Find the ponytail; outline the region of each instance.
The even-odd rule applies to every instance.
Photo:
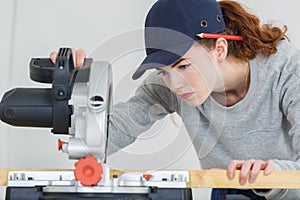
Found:
[[[267,56],[276,52],[277,50],[277,45],[280,40],[287,39],[286,32],[288,27],[285,25],[282,30],[278,27],[273,27],[272,24],[265,24],[262,26],[260,26],[260,20],[254,15],[248,12],[238,3],[234,1],[228,0],[220,0],[219,3],[221,7],[226,25],[226,30],[220,32],[224,34],[237,35],[241,35],[244,39],[241,41],[228,41],[228,55],[232,55],[236,58],[244,60],[250,60],[254,58],[259,55]],[[206,46],[211,44],[211,42],[205,42],[201,40],[200,43]]]

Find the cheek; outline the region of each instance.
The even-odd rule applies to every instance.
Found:
[[[211,89],[208,84],[207,81],[206,81],[200,77],[201,78],[193,79],[191,82],[191,86],[193,89],[196,95],[197,99],[201,99],[201,102],[203,98],[205,99],[210,95],[211,91]]]
[[[203,57],[193,60],[194,63],[193,64],[194,68],[202,78],[203,81],[207,87],[211,90],[214,88],[220,76],[219,73],[218,66],[214,63],[216,62],[212,55],[210,54],[206,55],[208,56]],[[213,52],[212,54],[214,55]]]
[[[197,70],[193,70],[185,76],[189,85],[196,91],[206,91],[210,84],[202,73]]]
[[[190,80],[191,86],[192,87],[195,94],[194,98],[191,98],[190,101],[187,102],[189,105],[193,107],[201,105],[209,96],[210,95],[212,90],[211,89],[210,83],[205,79],[203,78],[202,74],[198,73],[198,75],[190,76]]]
[[[216,84],[216,72],[215,70],[207,69],[211,66],[207,67],[203,67],[205,70],[197,68],[196,66],[194,69],[194,73],[192,74],[190,74],[191,79],[191,83],[193,83],[194,88],[198,88],[198,90],[207,91],[212,91],[214,88]]]

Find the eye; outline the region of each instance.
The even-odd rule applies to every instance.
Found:
[[[157,75],[161,75],[164,76],[168,74],[167,71],[163,70],[159,70],[159,73],[158,71]]]
[[[181,64],[183,65],[179,65],[178,68],[178,69],[182,70],[186,69],[191,65],[189,64]]]

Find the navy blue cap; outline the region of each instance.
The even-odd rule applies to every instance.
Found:
[[[147,16],[145,26],[145,43],[147,56],[135,72],[132,77],[134,80],[140,77],[149,69],[160,68],[171,64],[175,62],[188,51],[198,38],[197,34],[202,33],[217,33],[226,29],[226,28],[221,9],[218,2],[215,0],[158,0],[151,8]]]

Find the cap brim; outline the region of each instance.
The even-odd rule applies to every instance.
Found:
[[[146,57],[132,76],[132,79],[135,80],[141,77],[146,71],[146,70],[153,69],[157,69],[166,66],[170,65],[180,59],[191,47],[194,43],[195,41],[192,39],[190,39],[165,49],[161,49],[155,52],[150,54]]]

